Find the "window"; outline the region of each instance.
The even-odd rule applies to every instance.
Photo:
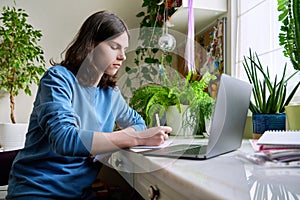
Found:
[[[231,70],[232,76],[245,80],[247,80],[247,78],[242,65],[243,57],[249,55],[249,48],[257,53],[261,61],[263,66],[269,66],[271,77],[275,77],[275,73],[280,79],[285,63],[287,63],[287,73],[290,74],[294,73],[295,71],[290,62],[290,60],[283,55],[283,47],[279,46],[279,41],[278,37],[280,30],[281,23],[278,21],[277,0],[237,0],[232,2],[237,10],[236,30],[237,32],[236,39],[233,38],[232,45],[235,45],[236,51],[236,56],[235,67]],[[300,75],[299,75],[291,80],[288,85],[288,91],[292,89],[295,84],[299,81]],[[299,89],[297,95],[300,99],[300,93]]]

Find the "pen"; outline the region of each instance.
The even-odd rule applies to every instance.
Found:
[[[156,115],[156,120],[157,126],[160,126],[160,122],[158,114],[156,112],[155,117]]]
[[[160,122],[158,114],[156,112],[155,116],[156,118],[156,122],[157,126],[160,126]],[[170,135],[168,132],[168,137]]]

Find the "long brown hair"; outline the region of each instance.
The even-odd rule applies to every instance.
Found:
[[[123,20],[122,21],[119,17],[112,13],[107,11],[100,11],[93,14],[85,20],[79,31],[73,40],[66,49],[63,53],[65,52],[65,58],[59,63],[57,63],[52,60],[50,62],[53,66],[58,64],[64,66],[72,72],[76,76],[80,66],[90,51],[91,52],[99,43],[108,39],[112,39],[117,37],[126,32],[129,38],[129,32],[127,27]],[[117,79],[116,75],[111,76],[104,73],[98,85],[99,86],[106,89],[108,86],[115,87],[116,85]]]

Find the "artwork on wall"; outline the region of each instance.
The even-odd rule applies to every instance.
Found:
[[[195,35],[195,68],[200,77],[207,71],[216,75],[219,75],[225,71],[225,26],[226,18],[221,18],[223,19],[219,19],[204,31]],[[178,71],[185,76],[187,72],[185,65],[184,58],[180,57],[178,60]],[[183,51],[184,49],[180,50],[178,51]]]
[[[210,27],[202,33],[195,36],[195,39],[199,45],[196,46],[195,53],[195,66],[197,70],[201,75],[208,71],[211,73],[218,75],[224,72],[224,58],[225,60],[224,51],[225,43],[224,36],[224,32],[225,18],[221,19],[218,19],[217,22]]]
[[[217,76],[218,77],[215,82],[210,85],[209,89],[212,96],[216,96],[216,91],[220,75],[225,71],[225,65],[226,67],[225,58],[225,43],[226,17],[219,19],[205,30],[195,35],[195,69],[197,73],[197,79],[201,79],[202,75],[207,71]],[[178,59],[178,70],[183,76],[187,75],[188,71],[183,57],[179,56]],[[182,48],[178,51],[183,51],[184,49]],[[184,54],[181,52],[182,56]]]
[[[207,71],[214,74],[218,77],[215,81],[211,83],[208,89],[212,97],[216,97],[219,80],[220,76],[225,70],[225,27],[226,18],[222,18],[217,20],[215,24],[214,24],[202,33],[195,36],[195,39],[199,45],[197,45],[198,49],[195,49],[195,66],[198,72],[202,75]]]

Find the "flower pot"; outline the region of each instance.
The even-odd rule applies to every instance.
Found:
[[[299,121],[300,117],[300,105],[290,105],[285,107],[287,123],[287,129],[290,130],[300,130],[300,125]]]
[[[253,139],[259,139],[260,137],[265,131],[270,130],[285,130],[286,128],[286,114],[284,113],[279,113],[277,114],[254,114],[252,115],[253,131]]]
[[[14,150],[23,148],[25,143],[25,136],[27,132],[28,124],[24,123],[10,124],[12,123],[4,123],[0,124],[0,144],[2,148],[6,151]]]
[[[189,125],[185,125],[185,123],[187,119],[188,113],[185,112],[189,112],[187,111],[188,105],[181,105],[181,113],[179,113],[178,109],[175,104],[174,106],[169,106],[166,112],[166,124],[171,127],[172,127],[172,135],[185,136],[191,136],[194,134],[194,130],[195,130],[194,126]]]

